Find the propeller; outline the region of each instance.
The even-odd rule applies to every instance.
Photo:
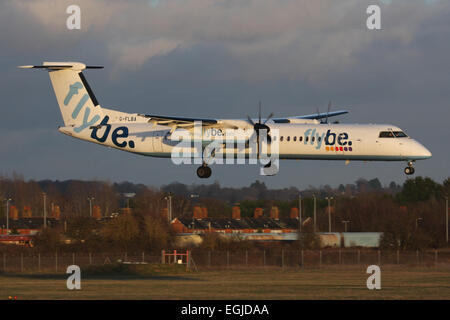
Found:
[[[330,112],[332,104],[331,99],[328,104],[328,108],[326,113],[326,117],[325,120],[321,119],[320,118],[320,123],[323,124],[329,123],[328,122],[328,116]],[[317,107],[317,113],[319,116],[320,112],[319,114],[319,110]]]
[[[328,106],[326,117],[326,119],[325,123],[328,123],[328,117],[331,107],[332,103],[330,99]]]
[[[251,119],[249,115],[247,115],[247,118],[249,122],[253,125],[254,131],[254,132],[250,138],[251,139],[249,140],[254,139],[254,135],[256,135],[258,157],[259,159],[260,149],[260,139],[259,141],[260,134],[260,130],[266,130],[267,134],[267,143],[271,145],[271,137],[269,133],[270,133],[270,127],[265,124],[272,118],[274,114],[272,113],[267,117],[263,123],[262,124],[261,113],[261,102],[259,102],[259,109],[258,122],[256,123]]]

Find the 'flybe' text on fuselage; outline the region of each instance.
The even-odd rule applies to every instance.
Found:
[[[127,145],[131,148],[135,147],[134,141],[132,140],[127,141],[125,140],[128,136],[129,132],[128,127],[124,126],[121,126],[114,129],[111,135],[111,140],[114,145],[121,148],[125,148]],[[105,116],[99,125],[92,127],[91,138],[96,140],[101,143],[103,143],[106,141],[111,130],[111,126],[112,125],[108,124],[109,117]],[[98,132],[99,128],[104,128],[104,132],[99,137]],[[121,141],[117,139],[125,139]]]
[[[314,145],[317,150],[321,148],[323,144],[327,147],[336,146],[336,148],[341,147],[346,147],[347,151],[352,151],[352,142],[349,138],[348,133],[344,132],[338,133],[332,132],[330,128],[326,133],[320,133],[315,129],[307,129],[304,133],[304,138],[302,138],[305,145]]]

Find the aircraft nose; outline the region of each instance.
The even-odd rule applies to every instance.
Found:
[[[416,140],[417,148],[417,152],[418,156],[419,156],[424,159],[433,157],[432,156],[432,153],[424,146],[418,142]]]

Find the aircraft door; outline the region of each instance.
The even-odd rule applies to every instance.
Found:
[[[162,152],[162,133],[155,131],[152,140],[153,144],[153,148],[154,152]]]
[[[352,147],[353,153],[362,154],[363,154],[367,151],[364,149],[366,149],[364,144],[364,140],[360,138],[358,138],[353,141],[353,145]],[[382,148],[380,147],[376,147],[380,149]]]

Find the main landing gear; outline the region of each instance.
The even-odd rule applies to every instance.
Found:
[[[409,160],[408,165],[404,170],[404,171],[406,175],[410,175],[414,174],[415,170],[413,166],[413,162]]]
[[[209,167],[204,163],[204,164],[197,169],[197,174],[199,178],[209,178],[211,176],[212,172],[211,168]]]

